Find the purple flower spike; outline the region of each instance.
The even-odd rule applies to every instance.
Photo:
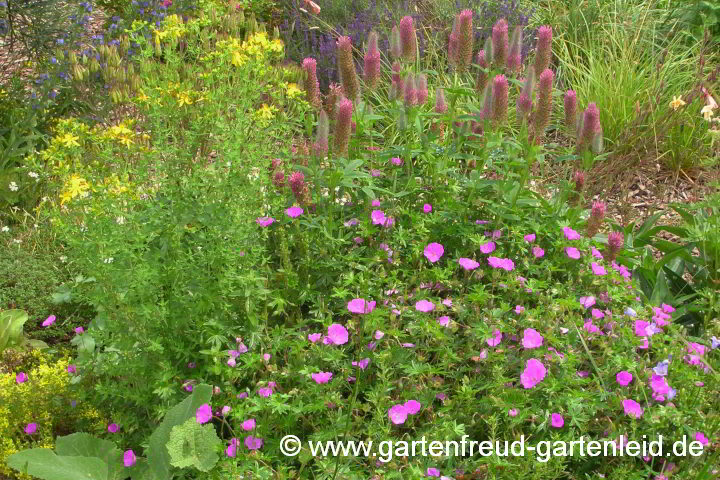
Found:
[[[551,26],[542,26],[538,29],[535,58],[535,72],[542,72],[549,67],[551,58],[552,30]]]
[[[509,41],[508,34],[508,24],[505,18],[498,20],[492,29],[492,39],[493,61],[497,67],[502,68],[506,66],[508,54],[508,45]]]
[[[415,61],[417,48],[416,32],[414,26],[412,16],[404,16],[399,23],[400,45],[401,45],[402,55],[406,60],[411,62]]]
[[[492,113],[493,119],[498,125],[506,120],[508,107],[508,99],[509,85],[506,76],[501,74],[495,77],[493,81],[492,96]]]

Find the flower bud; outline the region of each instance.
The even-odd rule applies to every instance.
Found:
[[[497,67],[502,68],[506,66],[508,54],[508,23],[504,18],[497,21],[492,30],[493,62]]]
[[[476,79],[475,89],[477,93],[478,92],[482,91],[487,83],[488,77],[488,73],[483,69],[488,69],[489,65],[485,57],[485,50],[480,50],[476,57],[476,62],[479,67]]]
[[[410,16],[406,16],[401,19],[399,26],[400,38],[400,42],[402,50],[402,56],[407,60],[411,62],[415,61],[416,58],[417,46],[416,34],[412,17]]]
[[[536,44],[535,59],[535,72],[542,72],[549,67],[551,58],[552,30],[551,26],[541,26],[538,30],[537,35],[538,35]]]
[[[427,101],[428,97],[428,93],[427,78],[424,74],[418,74],[415,79],[416,86],[417,105],[424,105]]]
[[[366,54],[364,58],[364,69],[365,83],[369,88],[374,89],[377,85],[380,75],[380,53],[378,47],[378,35],[375,31],[369,33],[368,42],[368,46]]]
[[[402,54],[402,49],[399,29],[396,24],[392,29],[390,37],[390,53],[393,59],[399,59]]]
[[[507,116],[509,85],[506,76],[501,74],[495,77],[493,81],[492,94],[492,116],[495,123],[499,124],[505,121]]]
[[[574,134],[576,132],[577,116],[577,112],[576,108],[577,103],[576,92],[573,90],[569,90],[565,93],[564,100],[564,104],[565,124],[567,129]]]
[[[522,57],[521,53],[522,31],[523,31],[522,26],[518,26],[514,28],[512,37],[510,43],[510,47],[508,55],[507,66],[509,70],[513,72],[519,70],[521,66]]]
[[[353,60],[352,45],[350,37],[346,36],[341,36],[337,42],[337,63],[341,81],[346,95],[351,101],[355,101],[359,98],[360,90],[359,82]]]
[[[306,98],[311,105],[317,109],[321,108],[322,104],[320,93],[319,81],[318,81],[316,73],[316,67],[317,63],[314,58],[308,57],[303,60],[303,69],[305,73],[305,86]]]
[[[577,148],[578,152],[585,151],[595,136],[601,129],[599,117],[599,111],[595,103],[591,102],[585,111],[582,117],[582,125],[577,137]]]
[[[337,120],[335,127],[334,150],[334,154],[338,156],[347,158],[351,127],[352,120],[353,104],[351,100],[344,98],[338,104]]]

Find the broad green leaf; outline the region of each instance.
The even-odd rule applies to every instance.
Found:
[[[57,438],[55,449],[57,455],[64,456],[72,456],[95,457],[101,459],[107,466],[107,475],[108,479],[125,478],[123,470],[125,468],[122,462],[122,452],[113,442],[95,437],[86,433],[75,433],[67,436]]]
[[[17,345],[23,343],[23,327],[28,319],[26,311],[15,309],[13,310],[6,310],[0,313],[0,352],[4,350],[7,347]]]
[[[212,424],[199,425],[194,418],[190,418],[184,424],[175,426],[171,431],[170,438],[166,446],[171,459],[171,465],[182,468],[194,467],[203,472],[208,472],[214,467],[218,460],[218,451],[221,443]]]
[[[107,466],[100,458],[79,456],[59,456],[49,449],[31,449],[16,453],[7,458],[7,464],[12,468],[21,472],[43,480],[109,480]]]
[[[173,427],[182,424],[190,418],[194,417],[197,409],[202,405],[210,402],[212,394],[212,387],[208,385],[203,384],[195,387],[192,394],[169,411],[161,423],[151,436],[149,440],[148,457],[149,464],[156,480],[167,480],[170,478],[171,460],[167,450],[166,445],[170,438],[170,433]]]

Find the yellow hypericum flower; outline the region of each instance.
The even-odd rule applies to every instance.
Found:
[[[294,83],[289,83],[286,88],[287,94],[289,98],[294,98],[298,96],[302,96],[304,92]]]
[[[136,96],[137,100],[141,102],[145,102],[145,101],[149,100],[149,97],[147,95],[146,96],[142,90],[139,90]]]
[[[77,196],[85,196],[90,188],[90,186],[86,180],[74,173],[65,183],[65,190],[60,194],[61,201],[61,205]]]
[[[188,93],[189,92],[181,92],[177,94],[178,106],[183,107],[181,106],[188,105],[192,105],[193,102],[190,97]]]
[[[671,101],[669,105],[674,110],[676,110],[681,107],[686,105],[686,102],[681,99],[683,98],[676,96],[674,96],[672,101]]]
[[[64,147],[80,146],[79,142],[78,144],[79,137],[75,136],[70,133],[65,133],[62,137],[57,137],[57,141],[61,143]]]
[[[714,115],[714,106],[710,105],[706,105],[702,108],[701,113],[706,121],[710,121],[712,116]]]

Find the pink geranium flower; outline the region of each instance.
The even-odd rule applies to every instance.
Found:
[[[573,247],[566,247],[565,250],[567,256],[572,259],[579,259],[581,255],[580,252],[577,248]]]
[[[415,308],[416,310],[421,312],[425,312],[426,313],[431,311],[434,310],[435,306],[433,303],[427,300],[421,300],[417,302],[416,301]]]
[[[709,445],[709,440],[706,435],[702,432],[697,431],[694,437],[696,441],[700,442],[703,446],[705,446]]]
[[[582,238],[580,234],[571,228],[569,227],[563,227],[563,232],[565,236],[568,240],[576,240]]]
[[[243,430],[248,431],[249,431],[253,430],[256,426],[256,420],[254,419],[250,419],[243,421],[241,425]]]
[[[374,301],[369,302],[364,299],[360,298],[356,298],[347,303],[347,308],[351,313],[360,314],[366,314],[371,312],[375,309],[376,302]]]
[[[246,437],[246,438],[244,442],[245,446],[250,450],[256,450],[260,449],[263,445],[264,443],[263,439],[251,436]]]
[[[275,219],[271,217],[259,217],[256,219],[256,223],[262,227],[266,227],[274,223]]]
[[[524,330],[524,333],[522,342],[524,348],[529,349],[537,348],[542,346],[544,338],[535,330],[530,328]]]
[[[56,320],[56,316],[54,315],[50,315],[42,324],[43,327],[48,327],[52,325]]]
[[[33,423],[28,423],[26,426],[24,430],[26,434],[31,435],[35,434],[37,430],[37,423]]]
[[[541,247],[535,246],[532,250],[533,255],[537,258],[540,258],[544,256],[545,252]]]
[[[644,411],[640,404],[635,401],[631,399],[625,399],[622,403],[626,415],[638,418],[642,417]]]
[[[205,403],[199,407],[196,411],[196,422],[200,424],[206,423],[210,421],[212,417],[212,410],[209,404]]]
[[[595,262],[591,262],[591,269],[594,275],[601,276],[606,275],[607,273],[606,269],[602,266]]]
[[[496,249],[496,245],[494,242],[490,241],[486,243],[485,243],[480,246],[480,250],[483,254],[487,254],[491,253]]]
[[[486,342],[490,347],[494,347],[498,345],[501,341],[502,337],[502,333],[498,330],[497,329],[493,331],[493,336],[490,338],[486,340]]]
[[[20,372],[16,374],[16,382],[17,384],[21,384],[27,381],[29,379],[28,378],[27,374],[23,372]]]
[[[450,318],[447,316],[442,316],[437,319],[437,323],[444,327],[448,327],[450,323]]]
[[[444,248],[441,244],[433,242],[427,245],[424,250],[424,256],[432,263],[436,262],[443,256],[444,252]]]
[[[304,210],[300,207],[296,206],[292,206],[285,211],[288,216],[292,218],[296,218],[304,213]]]
[[[510,259],[502,258],[491,256],[488,259],[488,263],[494,268],[500,268],[507,271],[512,271],[514,268],[514,262]]]
[[[555,428],[562,428],[564,425],[564,419],[562,415],[558,413],[552,413],[551,416],[551,426]]]
[[[408,400],[404,405],[405,409],[407,410],[408,414],[413,415],[419,412],[422,407],[421,403],[415,400]]]
[[[459,258],[458,263],[466,270],[473,270],[479,267],[479,263],[471,259],[467,258]]]
[[[315,373],[311,374],[312,379],[318,384],[324,384],[329,382],[333,375],[331,372],[317,372],[319,373]]]
[[[393,424],[397,425],[402,424],[406,421],[408,414],[407,408],[402,404],[397,404],[393,406],[388,410],[388,416]]]
[[[620,372],[616,374],[616,382],[622,386],[626,386],[629,385],[632,381],[633,377],[631,373],[627,371],[620,371]]]
[[[314,333],[308,335],[308,339],[311,343],[315,343],[319,340],[321,339],[322,335],[321,333]]]
[[[227,448],[226,449],[226,455],[231,458],[237,457],[236,456],[237,452],[238,440],[237,438],[232,438]]]
[[[332,343],[336,345],[342,345],[348,342],[349,334],[347,330],[344,326],[339,324],[335,323],[328,327],[328,334],[327,336]]]
[[[530,243],[534,242],[536,238],[536,234],[532,233],[534,234],[529,234],[524,236],[524,240],[529,243]]]
[[[423,205],[423,209],[424,213],[431,213],[432,211],[432,205],[427,203]]]
[[[586,296],[588,297],[582,296],[584,297],[580,297],[579,301],[582,306],[586,308],[589,308],[595,305],[596,301],[595,297],[593,296]]]
[[[383,211],[381,210],[373,210],[371,213],[371,219],[373,224],[376,225],[384,225],[387,219]]]
[[[520,305],[516,305],[515,309],[515,313],[518,314],[524,313],[525,309],[524,307]]]
[[[532,388],[545,378],[547,371],[546,367],[538,359],[530,359],[526,362],[526,366],[520,377],[521,382],[526,390]]]
[[[136,462],[136,456],[133,451],[134,450],[128,450],[124,452],[123,457],[123,465],[126,467],[132,467]]]

